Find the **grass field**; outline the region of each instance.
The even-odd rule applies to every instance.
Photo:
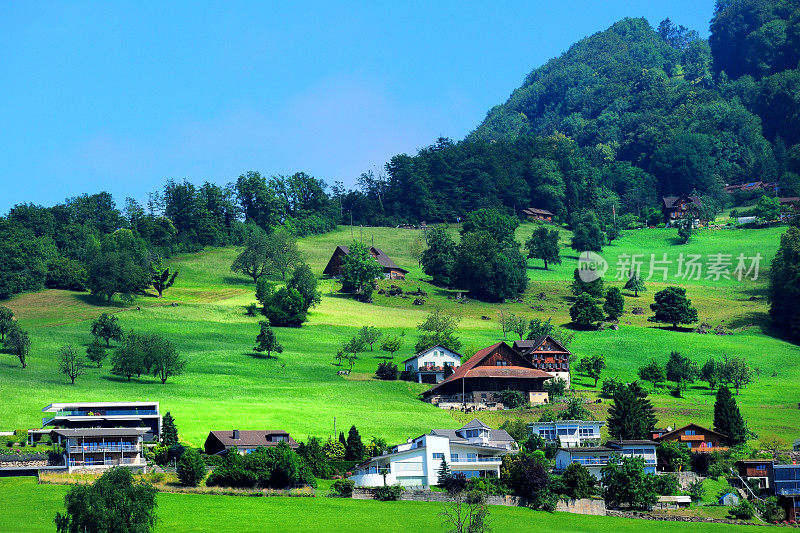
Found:
[[[210,429],[284,428],[300,439],[313,435],[332,435],[335,416],[338,431],[356,423],[364,437],[381,436],[393,443],[435,427],[457,427],[467,415],[445,412],[417,400],[417,395],[425,386],[400,382],[380,382],[371,377],[385,353],[363,353],[349,378],[339,377],[332,357],[338,345],[364,325],[377,325],[387,333],[406,331],[406,345],[395,358],[397,362],[411,355],[416,337],[415,327],[430,309],[439,307],[462,318],[460,326],[465,355],[503,338],[496,320],[500,309],[530,317],[551,318],[556,324],[566,325],[572,297],[567,287],[577,260],[569,249],[562,250],[563,262],[547,272],[531,259],[529,273],[532,285],[521,300],[496,306],[475,301],[460,303],[448,298],[454,293],[428,285],[409,250],[419,231],[385,228],[363,228],[363,240],[382,248],[399,264],[411,270],[407,280],[396,283],[406,289],[421,287],[430,294],[424,306],[413,306],[413,298],[377,295],[373,304],[358,303],[337,294],[335,282],[322,281],[323,300],[302,328],[277,330],[286,351],[271,360],[252,355],[258,318],[244,316],[243,306],[254,301],[251,281],[228,270],[237,251],[230,248],[208,250],[171,259],[181,271],[177,284],[160,299],[142,296],[130,305],[99,306],[85,294],[51,290],[18,296],[7,302],[34,341],[28,368],[23,370],[12,355],[0,355],[0,394],[15,406],[0,413],[0,429],[37,427],[41,408],[54,401],[123,400],[157,400],[176,417],[182,438],[199,446]],[[607,285],[623,285],[609,276],[622,254],[667,254],[677,260],[678,254],[738,253],[763,255],[759,280],[678,280],[698,308],[701,320],[713,326],[725,326],[732,336],[668,331],[646,321],[654,293],[671,282],[647,280],[648,291],[635,298],[628,295],[619,331],[577,332],[571,349],[576,355],[605,354],[609,365],[604,375],[635,380],[636,368],[652,357],[665,361],[671,349],[686,353],[702,364],[708,356],[743,355],[758,370],[756,379],[738,398],[750,427],[762,436],[774,435],[790,443],[800,428],[800,348],[767,334],[766,269],[777,248],[781,227],[758,230],[702,230],[686,245],[675,245],[675,230],[645,230],[629,232],[602,251],[611,266]],[[72,385],[57,371],[56,352],[62,344],[88,345],[90,320],[104,311],[117,312],[124,329],[161,332],[171,338],[189,362],[186,373],[162,384],[153,378],[134,379],[130,384],[111,375],[108,368],[91,368]],[[663,392],[653,396],[662,426],[691,421],[711,425],[713,394],[699,383],[678,400]],[[301,240],[300,247],[315,272],[321,273],[335,245],[351,242],[351,228],[341,227],[334,232]],[[498,425],[508,417],[538,418],[538,409],[529,411],[480,414],[488,423]],[[575,386],[592,399],[597,395],[587,377],[574,376]],[[518,240],[524,241],[535,226],[526,223],[517,230]],[[591,406],[597,417],[605,416],[606,403]],[[643,307],[645,315],[630,314],[632,307]],[[562,242],[567,243],[570,234],[562,229]],[[354,227],[353,236],[361,238],[361,229]]]
[[[439,515],[443,504],[418,502],[385,502],[318,497],[312,498],[217,496],[160,493],[157,498],[158,523],[155,531],[171,532],[220,531],[253,532],[266,530],[276,532],[345,532],[368,531],[377,533],[402,531],[427,532],[447,531]],[[722,524],[660,522],[530,511],[526,508],[490,506],[490,525],[494,531],[536,532],[549,531],[592,532],[602,530],[613,530],[618,532],[653,531],[709,532],[756,531],[753,527]],[[37,485],[35,478],[9,478],[0,480],[3,504],[0,508],[0,531],[50,532],[54,530],[53,519],[56,512],[63,509],[63,498],[69,487],[57,485]]]

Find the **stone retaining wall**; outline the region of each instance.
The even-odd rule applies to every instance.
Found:
[[[34,467],[43,467],[48,466],[48,460],[30,460],[28,461],[0,461],[0,468],[11,468]]]
[[[719,519],[711,518],[689,516],[669,515],[656,514],[634,511],[607,510],[606,515],[611,516],[658,521],[684,522],[715,523],[735,525],[768,526],[773,525],[763,522],[747,522],[736,520]]]
[[[580,499],[576,500],[559,500],[556,507],[556,511],[561,512],[566,512],[576,514],[590,515],[605,516],[607,513],[604,500],[600,499]]]

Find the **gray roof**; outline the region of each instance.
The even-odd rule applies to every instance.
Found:
[[[491,428],[478,419],[474,418],[468,423],[460,429],[478,429],[482,428],[491,429]]]
[[[573,452],[605,452],[610,453],[619,452],[619,450],[606,447],[602,446],[585,446],[581,447],[580,446],[576,447],[562,447],[558,449],[572,453]]]
[[[52,432],[64,437],[92,437],[115,436],[139,436],[151,431],[150,428],[88,428],[84,429],[56,429]]]
[[[423,350],[408,358],[400,362],[405,363],[412,360],[417,358],[427,353],[436,348],[440,348],[447,351],[452,353],[460,358],[464,358],[461,354],[440,344],[435,345]]]
[[[276,445],[280,442],[268,440],[268,437],[274,435],[287,437],[286,445],[287,444],[294,449],[299,445],[292,439],[288,432],[281,430],[238,430],[239,438],[235,439],[233,435],[233,430],[225,430],[223,431],[211,431],[207,439],[213,436],[223,445],[227,447],[256,446],[262,446],[267,447]]]
[[[621,446],[626,445],[657,445],[656,441],[648,440],[614,440],[606,442],[609,445],[617,445]]]

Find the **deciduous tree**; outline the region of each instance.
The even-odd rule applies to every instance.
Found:
[[[68,377],[73,385],[77,377],[83,373],[86,365],[82,355],[71,345],[65,345],[60,348],[58,361],[59,371]]]
[[[672,286],[657,292],[654,297],[655,302],[650,304],[651,310],[655,313],[654,316],[648,318],[648,321],[672,324],[673,328],[676,330],[679,324],[690,324],[698,321],[698,316],[697,311],[691,304],[691,300],[686,297],[686,290],[680,287]]]
[[[102,313],[97,319],[92,322],[91,327],[91,334],[97,338],[101,338],[106,342],[106,346],[110,347],[110,340],[121,341],[123,334],[122,329],[116,316],[106,313]]]
[[[462,344],[456,335],[458,327],[459,319],[453,316],[445,314],[441,309],[436,309],[427,315],[425,320],[416,327],[421,333],[415,348],[418,353],[426,349],[437,345],[441,345],[450,350],[456,352],[460,349]]]
[[[151,262],[150,265],[150,272],[152,287],[157,291],[159,299],[163,296],[163,292],[173,285],[178,275],[179,271],[176,269],[171,271],[169,267],[164,267],[162,263],[162,259],[159,257],[155,263]]]
[[[269,321],[259,321],[260,331],[256,338],[256,345],[253,349],[258,352],[266,352],[267,357],[271,357],[272,352],[279,353],[283,352],[283,345],[278,341],[275,333],[270,326]]]
[[[525,247],[528,251],[528,258],[543,259],[545,271],[548,269],[548,263],[555,264],[560,264],[561,260],[559,253],[559,233],[556,229],[551,230],[543,226],[539,226],[533,232],[530,239],[525,242]]]
[[[570,308],[570,316],[573,323],[580,327],[587,328],[594,326],[603,320],[604,316],[596,300],[587,293],[581,293]]]
[[[638,292],[643,292],[647,290],[645,286],[644,282],[638,274],[632,272],[632,274],[626,283],[624,287],[627,290],[634,292],[634,297],[638,297]]]
[[[607,291],[603,308],[609,318],[616,321],[623,313],[624,307],[624,299],[620,290],[616,287],[610,287]]]
[[[349,253],[344,256],[342,264],[342,290],[346,292],[353,293],[357,295],[359,299],[365,302],[370,302],[372,293],[375,285],[375,279],[381,275],[382,271],[381,265],[372,257],[367,246],[361,243],[354,241],[349,248]]]

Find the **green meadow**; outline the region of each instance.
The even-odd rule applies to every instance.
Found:
[[[156,531],[169,532],[230,531],[245,532],[266,530],[277,532],[347,532],[446,531],[441,518],[442,504],[421,502],[384,502],[321,497],[307,498],[222,496],[158,493]],[[658,531],[707,532],[754,531],[754,527],[723,524],[661,522],[531,511],[527,508],[490,506],[489,525],[495,531],[539,532],[544,531],[593,532],[603,529],[612,529],[619,532],[651,531],[656,527]],[[55,513],[63,509],[63,499],[69,487],[61,485],[37,485],[35,478],[0,478],[0,492],[3,496],[3,504],[0,508],[0,531],[52,532]]]
[[[312,310],[304,327],[276,330],[285,352],[272,358],[257,357],[252,351],[260,319],[244,315],[244,306],[254,301],[252,281],[228,269],[237,251],[229,247],[174,257],[170,263],[181,270],[177,283],[162,299],[143,295],[130,304],[99,304],[86,294],[50,290],[18,296],[2,304],[12,308],[22,325],[30,331],[33,344],[28,368],[22,369],[13,355],[0,355],[0,394],[14,407],[0,412],[0,429],[38,427],[42,407],[56,401],[120,400],[157,400],[176,417],[182,439],[200,446],[209,430],[230,429],[283,428],[299,439],[332,434],[355,424],[366,439],[375,434],[393,443],[438,427],[456,427],[468,418],[464,413],[443,411],[416,399],[425,385],[375,380],[374,370],[386,354],[378,351],[362,353],[350,376],[340,377],[333,356],[338,346],[364,325],[375,325],[387,334],[406,332],[404,348],[394,358],[398,363],[412,354],[419,322],[436,306],[461,318],[460,331],[465,356],[503,338],[497,319],[501,310],[567,325],[572,297],[568,286],[578,259],[568,247],[562,250],[563,263],[545,271],[538,260],[529,260],[530,287],[520,300],[499,305],[453,299],[454,292],[428,285],[411,251],[422,232],[407,229],[341,227],[333,232],[300,240],[300,247],[311,267],[320,275],[335,245],[349,243],[355,237],[384,249],[396,262],[410,271],[407,280],[394,282],[405,290],[420,288],[428,293],[424,306],[413,305],[414,298],[376,294],[374,304],[358,303],[339,294],[336,281],[322,280],[323,302]],[[626,293],[626,311],[617,330],[577,331],[571,349],[578,357],[595,353],[605,354],[608,366],[603,376],[634,380],[639,366],[653,357],[665,362],[670,350],[679,350],[701,364],[710,356],[737,355],[746,357],[757,375],[737,398],[750,427],[761,437],[775,436],[787,442],[800,436],[800,379],[800,348],[771,335],[767,328],[766,276],[783,228],[699,230],[687,245],[678,245],[674,229],[632,230],[602,250],[608,263],[607,286],[623,286],[614,276],[615,265],[627,255],[643,254],[647,259],[641,270],[645,279],[651,253],[677,262],[680,255],[725,253],[735,257],[762,255],[758,280],[707,279],[704,272],[699,280],[675,279],[676,263],[666,282],[658,275],[646,281],[648,290],[636,298]],[[169,337],[189,362],[185,373],[162,384],[148,376],[127,382],[110,374],[109,361],[100,369],[89,367],[73,386],[57,370],[56,357],[59,347],[68,343],[84,348],[90,340],[90,321],[104,311],[117,313],[124,330],[157,331]],[[647,321],[654,292],[670,284],[685,285],[703,323],[723,327],[724,335],[669,330]],[[673,426],[690,421],[711,425],[714,395],[699,382],[680,398],[671,397],[664,388],[653,396],[661,424]],[[480,414],[488,423],[498,425],[508,418],[537,419],[540,409]],[[574,374],[575,388],[592,401],[598,397],[591,379]],[[535,225],[523,224],[516,232],[520,243],[529,237]],[[596,417],[604,417],[608,402],[590,406]],[[570,233],[561,229],[565,247]],[[630,312],[639,306],[644,314]]]

